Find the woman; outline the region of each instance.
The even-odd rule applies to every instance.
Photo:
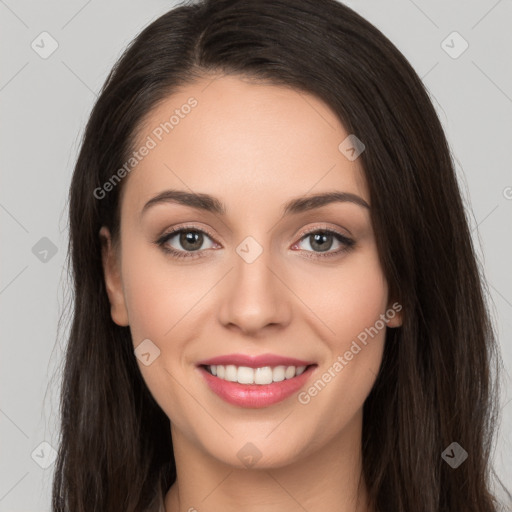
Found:
[[[331,0],[207,0],[175,8],[149,25],[128,48],[107,79],[88,123],[70,188],[70,252],[76,294],[62,392],[62,436],[53,489],[53,511],[255,511],[498,511],[499,504],[491,491],[490,451],[497,401],[492,370],[497,358],[496,342],[482,291],[483,287],[446,138],[423,84],[401,53],[378,30],[346,6]]]

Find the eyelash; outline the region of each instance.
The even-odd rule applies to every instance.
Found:
[[[196,259],[205,256],[199,251],[179,251],[166,245],[167,242],[177,234],[184,232],[197,232],[208,235],[211,239],[215,238],[209,232],[201,228],[194,226],[185,226],[173,230],[159,237],[154,243],[160,247],[164,252],[169,254],[174,258],[180,259],[185,258],[192,258]],[[346,246],[336,251],[330,252],[320,253],[312,251],[305,251],[310,254],[306,257],[314,259],[330,258],[340,255],[353,249],[356,242],[342,234],[334,230],[325,228],[315,228],[302,233],[299,243],[308,236],[314,234],[321,234],[334,235],[337,240]],[[310,255],[313,252],[315,256]]]

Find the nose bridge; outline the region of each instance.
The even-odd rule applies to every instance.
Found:
[[[239,288],[241,294],[255,295],[261,293],[273,293],[272,289],[275,285],[274,281],[275,277],[270,270],[272,263],[271,252],[267,244],[264,248],[252,237],[247,237],[244,241],[239,244],[235,251],[237,255],[234,259],[235,269],[235,278],[236,282],[235,286]]]
[[[254,332],[270,324],[283,324],[289,320],[289,307],[283,285],[277,277],[273,268],[271,251],[265,241],[264,245],[260,243],[253,236],[248,236],[236,247],[233,257],[233,270],[221,301],[220,318],[224,325],[235,324],[242,330],[248,332]]]

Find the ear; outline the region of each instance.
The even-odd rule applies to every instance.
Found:
[[[107,292],[111,307],[111,315],[113,322],[120,326],[129,326],[128,314],[123,291],[121,275],[117,252],[113,246],[111,236],[107,227],[103,226],[99,232],[102,245],[102,258],[105,283]]]
[[[403,320],[403,314],[402,310],[403,308],[402,304],[398,301],[391,301],[388,305],[388,309],[386,311],[386,316],[390,319],[386,323],[388,327],[398,327],[402,326]]]

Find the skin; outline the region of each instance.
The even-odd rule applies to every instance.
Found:
[[[337,147],[349,135],[330,108],[318,98],[289,88],[254,82],[235,76],[222,75],[203,79],[183,87],[148,114],[140,134],[140,146],[152,130],[193,95],[199,104],[147,155],[125,179],[121,203],[121,242],[118,251],[111,243],[109,230],[104,226],[99,233],[107,241],[103,254],[106,284],[114,323],[130,327],[134,346],[149,338],[161,353],[148,367],[136,359],[149,390],[170,420],[178,478],[165,497],[166,512],[196,511],[279,511],[340,512],[369,511],[364,480],[357,490],[361,466],[362,406],[376,379],[382,358],[386,328],[381,329],[308,404],[301,404],[295,395],[269,407],[257,409],[242,408],[226,403],[207,387],[195,366],[199,360],[230,353],[260,354],[271,353],[314,361],[319,365],[303,390],[311,386],[350,346],[360,332],[373,325],[393,304],[379,261],[369,210],[349,202],[336,202],[308,212],[282,217],[281,206],[291,198],[336,190],[356,194],[371,204],[360,159],[349,161]],[[197,245],[205,257],[176,260],[153,242],[174,227],[190,226],[211,231]],[[174,203],[154,205],[140,218],[144,204],[163,190],[170,188],[212,194],[226,205],[225,217]],[[333,229],[357,241],[353,250],[322,260],[312,238],[303,234],[307,228]],[[250,265],[235,250],[248,235],[262,245],[263,253]],[[236,454],[250,441],[262,455],[255,465],[247,468]],[[177,234],[166,245],[187,253]],[[390,328],[402,325],[399,312],[387,324]],[[334,237],[329,253],[344,247]]]

